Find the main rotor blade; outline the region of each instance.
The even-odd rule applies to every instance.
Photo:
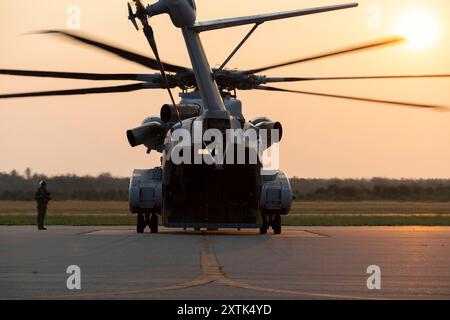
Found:
[[[432,109],[440,111],[449,111],[450,109],[444,106],[423,104],[419,104],[404,102],[385,100],[374,99],[357,97],[340,95],[320,93],[314,92],[304,91],[285,89],[267,86],[259,86],[255,89],[261,90],[293,93],[311,95],[318,96],[335,98],[351,100],[370,102],[387,104],[403,106],[409,107],[426,108]]]
[[[370,79],[394,79],[417,78],[441,78],[450,77],[450,74],[432,74],[430,75],[398,75],[376,76],[362,76],[340,77],[269,77],[264,79],[265,84],[266,83],[293,82],[308,81],[335,80],[352,80],[363,79],[361,80]]]
[[[328,52],[316,55],[309,57],[298,59],[293,60],[268,66],[260,68],[249,70],[244,73],[248,74],[252,74],[257,73],[268,70],[281,67],[300,63],[315,60],[321,59],[333,56],[341,55],[358,51],[361,51],[383,46],[393,45],[405,41],[405,38],[401,37],[392,37],[390,38],[384,39],[364,44],[340,49],[340,50]]]
[[[129,61],[131,61],[155,70],[159,70],[158,64],[156,60],[133,52],[110,45],[106,44],[102,42],[67,32],[56,30],[47,30],[36,32],[43,34],[57,34],[82,43],[98,48],[113,54]],[[166,71],[173,72],[187,72],[192,71],[188,68],[171,64],[167,63],[164,63],[164,67]]]
[[[149,81],[158,79],[162,79],[160,75],[144,74],[114,74],[92,73],[65,72],[53,71],[42,71],[24,70],[4,69],[0,69],[0,74],[19,76],[40,77],[62,78],[69,79],[99,80],[128,80]]]
[[[29,97],[52,96],[80,95],[88,94],[109,93],[129,92],[143,89],[160,88],[164,88],[164,87],[151,84],[147,83],[136,83],[138,84],[133,84],[117,86],[113,86],[92,88],[73,89],[65,90],[34,92],[23,93],[7,94],[0,95],[0,99],[16,98]]]

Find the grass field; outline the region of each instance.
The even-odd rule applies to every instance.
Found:
[[[289,216],[283,217],[283,225],[324,226],[356,226],[399,225],[450,226],[450,203],[424,202],[417,203],[413,202],[378,202],[371,201],[367,202],[295,202]],[[135,225],[136,217],[128,212],[128,202],[120,202],[58,201],[50,203],[46,221],[46,225]],[[0,225],[28,225],[35,224],[35,202],[0,201]]]

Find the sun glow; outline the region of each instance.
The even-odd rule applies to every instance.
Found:
[[[414,10],[405,13],[400,19],[396,27],[396,33],[407,38],[409,45],[414,48],[423,48],[431,46],[437,40],[439,33],[438,21],[436,17],[422,10]]]

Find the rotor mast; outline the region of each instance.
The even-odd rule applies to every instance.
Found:
[[[193,69],[198,87],[204,104],[205,111],[203,115],[205,118],[224,119],[228,119],[230,115],[226,109],[216,82],[213,77],[212,70],[210,66],[198,32],[190,29],[196,22],[196,13],[195,2],[188,0],[159,0],[157,3],[147,6],[147,11],[150,16],[153,16],[165,13],[169,14],[175,27],[181,28]]]
[[[183,27],[182,31],[186,44],[196,79],[206,110],[205,117],[208,118],[228,118],[229,114],[225,107],[219,90],[216,82],[213,77],[211,69],[198,33]]]

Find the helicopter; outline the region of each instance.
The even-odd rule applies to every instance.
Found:
[[[133,147],[144,145],[148,154],[153,150],[161,154],[161,165],[151,169],[135,169],[130,180],[129,189],[129,207],[131,212],[137,216],[136,233],[143,233],[147,225],[152,233],[158,233],[159,216],[164,227],[218,230],[222,228],[259,228],[260,234],[266,234],[271,227],[275,235],[282,232],[282,216],[289,213],[294,198],[288,177],[281,169],[268,170],[263,164],[262,154],[282,139],[282,124],[263,116],[247,121],[243,114],[242,102],[237,99],[237,90],[258,90],[379,103],[405,107],[426,108],[432,110],[447,110],[445,106],[396,101],[287,89],[266,85],[277,83],[337,80],[424,78],[450,77],[450,74],[392,75],[322,77],[269,77],[260,73],[282,67],[399,44],[406,40],[401,37],[394,36],[297,59],[248,70],[230,70],[225,67],[260,25],[265,22],[355,8],[359,3],[350,3],[202,22],[197,21],[197,8],[194,0],[160,0],[145,7],[140,0],[133,0],[135,8],[128,2],[128,19],[138,31],[140,26],[155,58],[135,53],[80,34],[58,30],[45,30],[37,33],[54,35],[104,51],[158,72],[153,74],[140,74],[128,73],[114,74],[0,69],[0,74],[19,76],[44,77],[101,81],[106,80],[137,81],[131,84],[103,87],[7,94],[1,94],[0,99],[51,96],[113,93],[152,89],[167,90],[170,100],[168,104],[163,105],[158,116],[149,116],[137,127],[125,132],[129,143]],[[181,30],[188,52],[192,67],[185,67],[161,61],[150,20],[153,16],[168,14],[173,25]],[[218,68],[211,68],[199,35],[207,31],[234,27],[252,25],[251,29]],[[177,104],[172,91],[176,88],[181,89],[180,100]]]

